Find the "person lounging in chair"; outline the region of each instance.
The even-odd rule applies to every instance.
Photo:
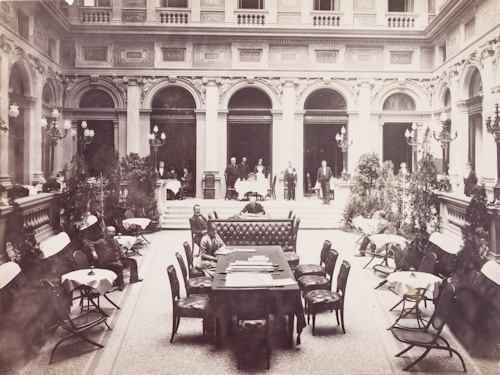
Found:
[[[379,214],[380,219],[376,229],[374,233],[384,233],[384,231],[392,224],[386,218],[386,212],[384,211],[380,211]],[[369,236],[365,236],[360,246],[358,254],[355,254],[355,256],[360,257],[365,256],[365,252],[370,242]]]

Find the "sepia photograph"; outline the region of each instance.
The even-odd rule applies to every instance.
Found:
[[[500,374],[500,0],[0,0],[0,375],[318,374],[371,375],[406,374]]]

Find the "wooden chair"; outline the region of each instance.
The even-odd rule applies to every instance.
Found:
[[[106,316],[101,312],[97,310],[91,310],[74,317],[70,317],[61,300],[61,297],[56,288],[51,282],[44,280],[43,285],[45,291],[49,297],[54,308],[58,316],[58,323],[61,328],[70,333],[67,336],[58,341],[51,353],[49,364],[51,364],[56,350],[59,346],[61,344],[68,339],[75,336],[99,348],[105,347],[104,346],[85,337],[83,333],[88,330],[102,323],[106,325],[109,330],[112,330],[106,322]]]
[[[276,200],[276,198],[275,187],[277,178],[277,174],[275,174],[273,178],[273,180],[269,189],[268,190],[266,197],[269,196],[274,200]]]
[[[269,293],[269,289],[253,289],[249,290],[243,290],[234,294],[235,301],[235,305],[236,343],[236,349],[238,368],[239,370],[244,355],[249,352],[249,349],[256,350],[261,349],[265,349],[267,360],[267,368],[269,371],[270,365],[270,355],[271,351],[270,342]]]
[[[331,243],[329,240],[325,240],[322,249],[320,253],[320,259],[319,264],[302,264],[298,266],[295,270],[295,278],[298,279],[303,276],[310,275],[322,276],[326,276],[325,264],[331,247]]]
[[[196,294],[209,294],[211,290],[213,279],[210,277],[205,276],[193,277],[188,279],[188,272],[186,266],[182,257],[177,251],[175,255],[179,264],[183,278],[184,283],[187,295]]]
[[[180,286],[174,266],[172,265],[167,267],[167,273],[170,281],[172,302],[173,306],[172,333],[170,343],[172,343],[174,336],[178,329],[181,317],[199,318],[203,319],[203,339],[205,335],[205,321],[204,321],[208,304],[208,295],[203,295],[199,294],[191,295],[185,298],[180,298]]]
[[[395,338],[400,342],[410,345],[394,356],[399,357],[414,347],[418,347],[425,348],[425,351],[415,360],[406,366],[402,371],[407,371],[422,360],[433,349],[443,350],[448,351],[451,357],[453,352],[460,359],[464,372],[467,372],[465,363],[461,355],[455,349],[451,348],[448,342],[441,334],[449,314],[456,300],[455,292],[455,288],[453,284],[447,284],[428,323],[423,329],[419,329],[402,327],[392,327],[391,330]],[[440,346],[439,341],[440,340],[445,344]]]
[[[392,246],[391,250],[394,254],[394,260],[395,266],[393,267],[388,265],[382,264],[373,265],[374,273],[379,272],[388,275],[394,272],[397,272],[402,270],[409,253],[409,249],[407,244],[402,250],[399,246]],[[387,283],[387,280],[383,280],[374,288],[377,289]]]
[[[193,261],[193,253],[189,244],[186,240],[183,244],[183,245],[185,252],[186,258],[188,265],[188,270],[189,278],[199,277],[201,276],[205,276],[204,272],[203,271],[196,268],[194,268]]]
[[[203,195],[204,199],[214,199],[215,197],[215,178],[214,174],[210,173],[205,174],[204,190]]]
[[[337,279],[337,287],[335,292],[329,290],[319,289],[313,290],[306,294],[305,299],[307,307],[308,319],[308,323],[311,314],[313,317],[312,329],[313,337],[315,334],[315,322],[316,314],[323,311],[330,311],[335,310],[337,322],[338,326],[341,322],[343,332],[345,335],[344,316],[344,303],[347,280],[350,269],[350,265],[347,261],[343,261]],[[340,323],[339,320],[339,311],[340,313]]]
[[[228,183],[228,179],[227,174],[224,174],[225,178],[226,188],[225,200],[227,200],[229,198],[231,200],[237,194],[235,189],[234,187],[230,187]]]

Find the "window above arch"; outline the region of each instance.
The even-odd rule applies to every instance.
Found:
[[[250,88],[244,88],[236,92],[231,98],[228,104],[228,108],[231,110],[246,109],[272,109],[272,103],[269,97],[262,90],[255,88],[248,87]]]
[[[396,93],[389,96],[384,103],[383,108],[384,111],[416,111],[416,106],[414,101],[409,95],[401,93]]]
[[[104,91],[99,89],[93,89],[84,93],[80,99],[79,108],[114,108],[114,102],[110,95]]]
[[[449,89],[450,88],[448,88],[445,93],[444,98],[444,106],[447,107],[451,105],[451,93]]]
[[[478,69],[475,69],[471,77],[469,89],[469,98],[472,98],[478,96],[483,90],[482,85],[482,81],[481,76]]]
[[[43,103],[48,104],[55,105],[55,102],[52,89],[50,85],[51,84],[45,84],[42,91],[42,101]]]
[[[346,110],[346,103],[343,97],[337,92],[332,90],[327,89],[323,89],[315,92],[310,95],[306,101],[305,106],[304,106],[306,110]]]
[[[174,87],[168,87],[164,89],[157,93],[152,103],[152,108],[160,110],[188,109],[196,109],[196,104],[194,99],[192,95],[185,89],[181,87]]]

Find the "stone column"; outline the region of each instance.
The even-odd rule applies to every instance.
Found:
[[[203,198],[203,177],[204,173],[208,170],[206,166],[206,150],[207,144],[205,143],[206,135],[206,111],[201,109],[195,110],[196,120],[196,187],[196,198]]]
[[[293,160],[295,167],[297,170],[296,195],[296,199],[304,197],[304,181],[305,179],[304,162],[304,119],[305,110],[299,110],[294,112],[294,145]]]
[[[226,144],[225,140],[227,136],[224,125],[224,132],[221,127],[217,127],[218,121],[219,94],[218,85],[219,83],[217,79],[210,78],[208,79],[204,78],[206,85],[206,127],[205,150],[205,168],[209,171],[215,171],[219,170],[218,156],[225,155]],[[216,150],[219,150],[218,154]]]
[[[361,154],[371,151],[375,151],[381,154],[382,150],[382,146],[378,139],[382,139],[381,126],[377,126],[378,122],[376,118],[372,118],[371,113],[371,84],[367,81],[363,81],[359,83],[359,91],[357,107],[359,109],[356,123],[356,113],[349,113],[349,138],[354,139],[354,134],[366,134],[370,136],[366,137],[356,137],[350,149],[351,154],[354,158],[353,165],[356,164]]]
[[[23,182],[30,185],[35,174],[35,158],[38,158],[38,164],[36,170],[38,174],[41,174],[41,136],[40,138],[41,101],[34,98],[25,98],[24,117],[24,124],[18,124],[18,126],[24,126],[24,154],[23,177]],[[54,173],[56,172],[57,163],[60,158],[56,153],[54,156]],[[37,92],[39,98],[42,97],[40,88]],[[40,78],[36,81],[40,82]]]
[[[137,151],[130,150],[127,152],[138,152],[141,157],[145,157],[145,156],[149,155],[153,158],[154,155],[152,153],[153,151],[150,145],[148,135],[150,133],[151,123],[150,117],[151,117],[151,109],[144,109],[140,111],[140,116],[138,129],[139,133],[137,143],[138,141],[138,147]],[[166,147],[165,145],[162,147]]]
[[[118,136],[115,130],[115,145],[118,144],[117,147],[120,157],[127,155],[127,114],[126,109],[117,110],[118,114]]]
[[[114,146],[115,150],[119,150],[119,130],[120,132],[119,121],[117,120],[113,120],[113,130]]]
[[[268,177],[270,178],[270,184],[275,173],[280,175],[280,171],[284,169],[284,161],[286,158],[288,153],[293,150],[293,138],[287,134],[287,127],[285,124],[283,112],[278,110],[272,110],[272,122],[271,126],[272,132],[272,139],[273,141],[271,145],[272,159],[272,175]],[[293,122],[289,122],[288,128],[292,126]]]
[[[458,82],[458,77],[456,76],[451,79],[450,91],[451,97],[451,119],[450,133],[453,140],[456,131],[458,135],[457,138],[449,144],[448,172],[453,191],[456,193],[463,193],[463,190],[458,192],[457,185],[459,176],[462,176],[468,157],[468,139],[469,119],[468,108],[465,106],[459,105]]]
[[[216,187],[216,199],[217,198],[225,195],[226,186],[224,176],[224,172],[226,167],[229,162],[227,152],[227,120],[228,110],[219,110],[218,115],[218,131],[219,141],[217,145],[219,150],[218,155],[218,160],[217,169],[219,173],[220,179],[220,191],[218,192]],[[207,147],[210,145],[207,141],[206,143]],[[207,124],[207,135],[208,133],[208,122]],[[218,193],[221,195],[217,195]]]
[[[9,103],[7,99],[9,96],[8,86],[9,68],[8,66],[9,60],[7,53],[5,53],[3,49],[0,49],[0,76],[6,78],[0,81],[0,96],[3,100],[0,100],[0,117],[5,123],[4,125],[12,126],[12,119],[8,117]],[[0,186],[8,188],[11,186],[9,171],[9,133],[6,131],[0,131],[0,155]],[[0,198],[7,196],[6,192],[0,195]],[[2,204],[0,199],[0,205]]]
[[[139,152],[140,148],[140,139],[141,135],[140,118],[141,89],[140,85],[134,80],[130,80],[127,89],[127,129],[126,133],[127,137],[126,148],[126,153],[135,152]],[[147,139],[146,135],[143,136]]]

